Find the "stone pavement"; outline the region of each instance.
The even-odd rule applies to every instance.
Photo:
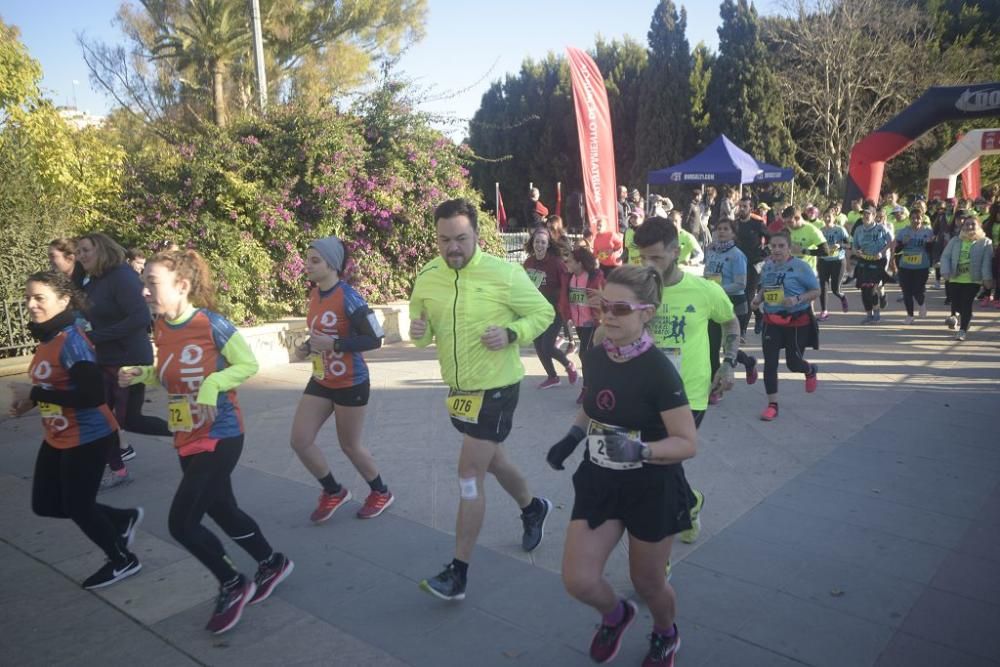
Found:
[[[564,593],[558,573],[572,495],[569,472],[550,471],[542,458],[549,445],[564,434],[576,409],[574,386],[539,392],[540,366],[525,348],[527,373],[508,450],[535,490],[557,504],[545,540],[534,554],[521,553],[519,511],[491,479],[487,515],[464,603],[444,604],[419,591],[416,584],[450,560],[458,499],[455,469],[458,439],[444,415],[442,386],[432,352],[395,344],[370,355],[374,388],[364,436],[398,500],[385,515],[369,523],[354,519],[355,504],[321,527],[307,521],[319,490],[287,446],[290,421],[310,369],[303,363],[265,370],[241,390],[249,438],[235,481],[237,496],[275,546],[296,561],[295,572],[264,605],[248,609],[241,624],[229,634],[215,638],[202,631],[217,589],[209,574],[170,539],[166,527],[167,508],[179,477],[176,459],[165,440],[129,435],[139,454],[129,467],[137,481],[100,498],[117,506],[143,505],[148,513],[134,547],[144,564],[141,574],[99,593],[82,592],[77,583],[101,564],[102,557],[70,522],[36,518],[30,512],[30,479],[40,431],[37,417],[0,421],[0,656],[9,665],[196,665],[583,665],[597,616]],[[822,349],[807,356],[821,365],[819,393],[804,395],[801,378],[782,373],[782,416],[768,425],[756,418],[765,401],[762,385],[741,384],[705,417],[698,456],[687,465],[688,476],[707,496],[702,536],[695,545],[677,545],[673,556],[682,644],[678,665],[1000,666],[1000,447],[995,425],[1000,409],[1000,313],[977,310],[968,341],[954,343],[943,326],[942,291],[931,291],[931,317],[906,328],[898,305],[893,303],[879,327],[861,327],[858,313],[834,314],[822,330]],[[332,423],[319,436],[339,479],[361,499],[368,489],[340,452]],[[640,664],[651,619],[644,607],[615,664]],[[629,595],[626,553],[620,547],[607,566],[608,577]],[[249,573],[255,565],[228,541],[231,556]],[[163,393],[154,390],[147,412],[163,410]],[[0,383],[0,404],[9,402],[6,387]],[[759,348],[752,333],[747,350]]]

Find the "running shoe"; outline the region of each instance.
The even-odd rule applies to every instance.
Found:
[[[770,404],[761,412],[760,419],[763,421],[773,421],[778,415],[778,406]]]
[[[904,318],[904,324],[908,325],[912,325],[914,322],[914,317],[909,315]]]
[[[696,541],[700,534],[701,526],[700,513],[704,505],[704,494],[696,489],[691,488],[695,498],[695,504],[690,510],[691,528],[683,531],[679,534],[680,539],[683,543],[690,544]]]
[[[371,491],[364,503],[357,513],[357,517],[361,519],[371,519],[377,517],[389,507],[394,501],[394,495],[387,489],[384,493],[376,491]]]
[[[578,373],[573,363],[571,361],[566,367],[566,371],[569,383],[572,385],[575,384],[578,378]]]
[[[109,586],[113,584],[137,573],[141,570],[141,565],[137,558],[134,554],[127,552],[128,559],[126,563],[117,565],[108,561],[95,573],[89,577],[83,582],[82,587],[87,590],[93,590]]]
[[[241,573],[233,584],[221,586],[213,613],[205,629],[217,635],[227,632],[239,622],[244,608],[254,596],[256,589],[256,584],[248,579]]]
[[[442,600],[464,600],[467,581],[460,573],[453,563],[449,563],[442,572],[430,579],[421,580],[419,586],[422,590]]]
[[[522,512],[521,517],[523,526],[522,549],[527,552],[531,552],[539,546],[544,536],[544,532],[545,524],[553,506],[550,500],[543,498],[538,498],[542,506],[542,511],[528,513]]]
[[[287,578],[294,569],[294,563],[282,553],[275,552],[268,562],[260,564],[254,579],[256,590],[248,604],[254,605],[262,602],[268,598],[276,586]]]
[[[871,324],[875,322],[875,319],[873,314],[867,314],[863,320],[859,323],[863,325]]]
[[[637,614],[637,606],[630,600],[622,600],[624,607],[624,616],[621,622],[616,625],[600,625],[593,637],[589,652],[591,659],[600,664],[607,663],[615,658],[619,650],[624,633],[634,620]]]
[[[829,317],[828,311],[823,310],[817,318],[820,321],[826,321]]]
[[[719,403],[721,399],[722,395],[716,392],[711,392],[708,401],[709,405],[715,405]]]
[[[966,338],[967,332],[964,330],[960,330],[956,333],[955,337],[955,341],[964,341]]]
[[[542,382],[538,385],[537,389],[545,389],[555,387],[561,385],[561,379],[558,377],[548,377]]]
[[[818,365],[813,364],[811,368],[811,373],[805,375],[805,389],[806,393],[813,393],[816,391],[818,383]]]
[[[750,363],[746,367],[746,381],[748,385],[752,385],[757,382],[759,375],[757,367],[758,362],[756,358],[752,356],[749,356]]]
[[[135,451],[131,445],[127,445],[126,447],[121,449],[121,460],[124,462],[134,459],[136,455]]]
[[[949,330],[956,330],[958,325],[958,321],[956,317],[952,315],[953,316],[948,316],[945,320],[945,324]]]
[[[129,518],[124,530],[122,532],[122,538],[125,543],[127,549],[131,549],[135,536],[138,527],[141,523],[144,517],[144,511],[141,506],[129,511]]]
[[[927,315],[927,309],[926,304],[921,304],[919,307],[919,316],[924,319]]]
[[[124,467],[116,471],[109,469],[106,470],[104,475],[101,480],[98,492],[100,494],[122,486],[130,484],[133,480],[129,475],[127,469]]]
[[[674,632],[673,636],[669,638],[654,632],[649,635],[650,647],[648,652],[642,664],[642,667],[673,667],[675,656],[679,650],[680,646],[680,639],[676,624],[673,627]]]
[[[334,513],[338,509],[352,498],[351,492],[342,486],[340,493],[330,494],[324,490],[320,496],[317,507],[310,516],[311,521],[318,524],[327,521]]]
[[[941,285],[940,281],[935,280],[934,287],[936,289],[941,289]]]
[[[840,299],[842,307],[842,311],[846,314],[849,310],[849,305],[848,300],[846,296],[841,296]]]

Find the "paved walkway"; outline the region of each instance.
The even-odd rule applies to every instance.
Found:
[[[30,514],[30,478],[40,430],[36,419],[0,421],[0,656],[10,665],[115,665],[134,660],[152,665],[583,665],[596,617],[565,594],[558,573],[571,496],[569,472],[555,473],[544,462],[544,451],[565,432],[575,410],[576,387],[537,392],[541,366],[524,351],[528,372],[508,449],[534,489],[557,504],[545,541],[532,556],[519,550],[520,524],[516,507],[491,480],[486,524],[470,572],[469,596],[463,603],[443,604],[418,591],[416,583],[450,560],[457,503],[455,472],[458,438],[443,414],[444,394],[432,352],[396,344],[370,355],[374,385],[365,438],[398,500],[385,516],[370,522],[357,521],[351,507],[318,528],[307,521],[319,489],[287,447],[289,423],[310,369],[302,363],[264,371],[240,391],[248,426],[247,447],[235,477],[238,496],[272,542],[296,561],[295,573],[261,607],[249,608],[237,630],[216,639],[203,631],[216,590],[208,573],[169,538],[165,516],[180,473],[168,442],[130,435],[139,454],[130,467],[137,481],[101,498],[120,507],[141,503],[148,512],[135,546],[144,566],[140,575],[100,593],[83,592],[77,584],[103,560],[70,522],[38,519]],[[942,291],[931,291],[931,317],[907,328],[895,303],[877,328],[861,327],[858,314],[835,314],[823,328],[822,350],[808,354],[822,369],[818,394],[804,395],[800,378],[782,374],[782,417],[769,425],[756,420],[765,399],[762,385],[740,386],[705,417],[698,457],[686,465],[690,479],[708,495],[699,543],[674,549],[674,575],[683,643],[679,666],[885,665],[1000,666],[1000,450],[995,425],[1000,409],[1000,313],[977,311],[968,342],[955,343],[943,328]],[[338,477],[360,499],[368,489],[336,446],[332,424],[320,436]],[[615,664],[641,663],[650,620],[644,607]],[[630,594],[624,553],[617,550],[606,571],[617,587]],[[247,572],[254,564],[234,546],[230,553]],[[163,395],[154,391],[148,411],[162,410]]]

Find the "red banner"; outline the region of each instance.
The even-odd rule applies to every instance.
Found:
[[[981,196],[981,180],[980,161],[978,157],[972,162],[961,172],[962,190],[963,194],[966,199],[974,199]]]
[[[611,119],[603,77],[595,63],[584,51],[567,46],[579,139],[587,217],[592,230],[596,234],[595,225],[597,218],[603,218],[606,222],[605,229],[617,232],[618,228],[614,155]]]
[[[500,231],[507,232],[508,222],[501,194],[499,189],[499,185],[497,183],[496,190],[497,212],[497,220]]]

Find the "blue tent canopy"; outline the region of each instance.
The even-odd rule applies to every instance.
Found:
[[[699,154],[680,164],[648,172],[648,183],[657,185],[718,183],[743,184],[791,180],[792,174],[791,169],[782,169],[761,163],[733,143],[725,135],[721,135]]]

